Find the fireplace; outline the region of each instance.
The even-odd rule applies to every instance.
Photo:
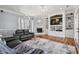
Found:
[[[42,28],[37,28],[37,32],[40,33],[44,32],[43,31]]]

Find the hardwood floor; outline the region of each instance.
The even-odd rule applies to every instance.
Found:
[[[65,44],[71,45],[75,46],[75,43],[74,38],[70,38],[66,37],[64,41]]]
[[[73,38],[67,38],[69,37],[64,38],[55,36],[43,35],[37,35],[36,37],[44,38],[50,40],[62,43],[70,45],[75,46],[75,43]]]

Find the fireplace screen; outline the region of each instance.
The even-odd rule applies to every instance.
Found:
[[[38,33],[42,33],[42,31],[43,33],[42,28],[37,28],[37,31]]]

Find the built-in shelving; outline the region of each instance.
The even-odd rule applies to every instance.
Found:
[[[53,15],[55,16],[51,16],[50,19],[50,31],[62,31],[62,15]]]
[[[66,30],[69,30],[74,29],[74,13],[67,13],[66,16]]]

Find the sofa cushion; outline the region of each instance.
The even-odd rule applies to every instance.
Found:
[[[16,29],[15,34],[24,34],[24,30],[17,30]]]
[[[24,34],[29,34],[29,30],[27,29],[28,30],[24,30]]]
[[[19,40],[12,40],[14,41],[7,42],[7,46],[11,47],[9,48],[14,48],[15,47],[21,43],[23,43]]]
[[[4,38],[6,42],[12,41],[17,39],[13,37],[6,37]]]

